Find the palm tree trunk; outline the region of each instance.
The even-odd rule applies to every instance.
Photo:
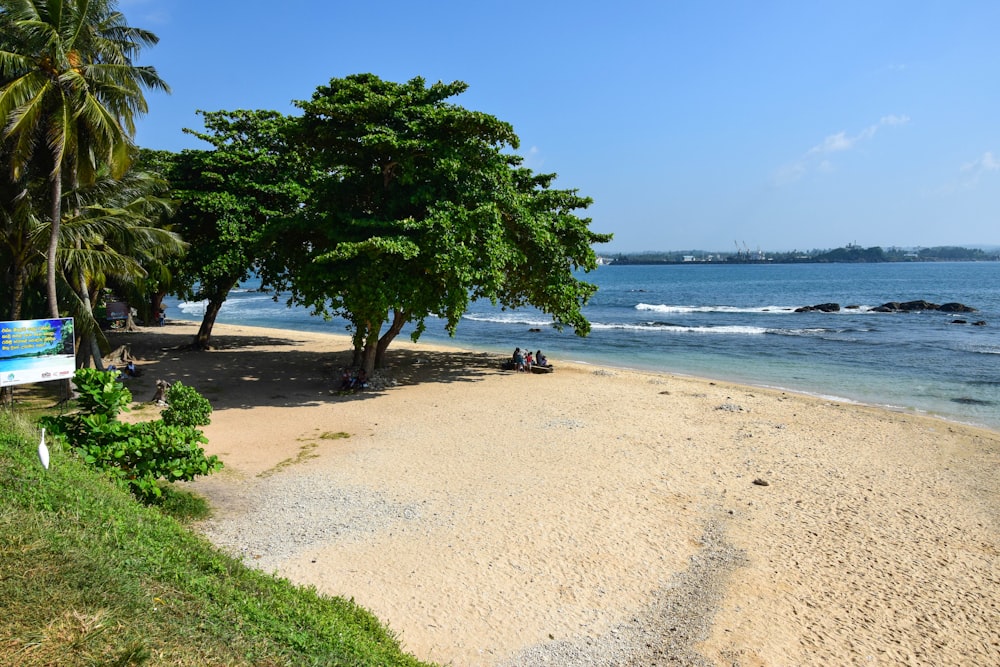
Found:
[[[26,281],[24,268],[20,265],[14,266],[14,276],[12,288],[11,305],[10,315],[12,320],[19,320],[23,303]]]
[[[61,169],[58,165],[51,176],[51,220],[50,239],[47,254],[47,297],[50,318],[59,318],[59,310],[56,279],[56,264],[61,218],[62,176]]]
[[[56,277],[56,266],[61,218],[62,178],[61,166],[57,164],[51,176],[52,181],[51,186],[51,225],[49,246],[47,252],[47,299],[50,317],[56,319],[60,317],[58,301]],[[67,379],[59,382],[63,402],[70,400],[75,396],[71,382]]]

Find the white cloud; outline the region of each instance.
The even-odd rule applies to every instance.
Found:
[[[797,160],[780,168],[775,175],[774,182],[778,185],[784,185],[795,181],[802,177],[811,170],[826,172],[833,171],[834,166],[829,159],[820,156],[852,150],[861,143],[872,140],[881,128],[908,124],[909,116],[901,115],[888,115],[881,118],[878,123],[869,126],[852,136],[843,131],[828,136],[820,143],[807,150],[804,155]]]
[[[962,185],[967,189],[977,186],[983,175],[992,172],[1000,170],[1000,160],[994,155],[992,151],[986,151],[978,158],[961,166],[960,171],[967,176]]]
[[[985,151],[981,156],[969,162],[963,163],[959,168],[960,177],[930,192],[930,195],[944,196],[953,195],[960,192],[976,188],[984,175],[991,172],[1000,171],[1000,159],[991,151]]]
[[[536,146],[531,146],[522,157],[524,158],[524,165],[534,171],[538,171],[541,168],[545,161],[540,148]]]
[[[1000,161],[993,155],[992,151],[986,151],[981,157],[971,162],[962,164],[961,171],[966,172],[971,172],[977,175],[989,171],[995,171],[1000,169]]]
[[[858,138],[851,138],[846,136],[846,132],[842,131],[836,134],[828,136],[822,143],[810,149],[806,155],[821,153],[828,153],[842,151],[852,148]]]
[[[880,125],[898,125],[907,124],[910,119],[908,116],[902,115],[904,116],[888,115],[890,116],[885,116],[880,119]]]

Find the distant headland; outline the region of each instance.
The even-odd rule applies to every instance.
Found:
[[[602,265],[650,264],[761,263],[870,263],[893,262],[992,261],[1000,261],[1000,247],[971,247],[949,246],[904,248],[898,247],[883,248],[878,246],[866,248],[853,244],[834,249],[776,252],[753,250],[737,245],[735,252],[714,252],[699,250],[667,251],[647,251],[635,253],[619,253],[602,255],[599,259]]]

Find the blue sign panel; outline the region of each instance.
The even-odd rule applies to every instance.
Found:
[[[50,319],[7,321],[0,322],[0,386],[68,379],[75,373],[74,323],[72,318]]]

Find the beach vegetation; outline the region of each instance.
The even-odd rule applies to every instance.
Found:
[[[103,475],[89,467],[63,443],[50,441],[51,466],[44,470],[35,454],[40,432],[22,413],[4,409],[0,414],[0,635],[0,664],[26,667],[104,665],[250,666],[257,665],[374,665],[419,667],[422,663],[402,652],[394,634],[373,615],[350,600],[325,595],[253,569],[221,551],[157,507],[143,505]]]
[[[144,89],[170,90],[154,68],[134,64],[143,48],[157,44],[158,38],[151,32],[129,26],[113,0],[68,0],[64,2],[47,2],[43,0],[0,0],[0,118],[4,119],[3,134],[12,183],[28,186],[29,176],[44,176],[48,183],[47,202],[49,206],[46,258],[46,293],[49,317],[60,317],[58,294],[58,253],[65,195],[96,181],[102,170],[108,170],[114,179],[123,176],[131,161],[135,117],[147,111]]]
[[[265,244],[274,242],[265,232],[273,219],[293,214],[308,197],[298,155],[288,142],[289,118],[273,111],[200,112],[205,126],[205,131],[184,130],[213,146],[211,150],[185,150],[168,158],[166,170],[180,206],[171,223],[190,245],[189,251],[172,265],[175,282],[171,290],[186,300],[206,302],[202,323],[191,344],[198,349],[208,349],[215,320],[230,291],[248,278],[265,250]]]
[[[186,245],[176,234],[156,224],[172,211],[173,203],[167,196],[168,184],[154,174],[134,169],[119,178],[113,178],[106,171],[93,186],[78,189],[72,213],[64,216],[59,255],[59,279],[66,287],[62,290],[63,310],[72,316],[80,342],[77,349],[77,365],[82,368],[93,362],[98,369],[104,369],[102,357],[111,350],[103,331],[108,322],[98,315],[108,301],[117,300],[116,294],[128,294],[136,303],[144,301],[143,292],[136,288],[150,275],[150,269],[161,265],[170,258],[184,254]]]
[[[167,425],[198,427],[210,425],[211,420],[210,416],[212,411],[211,403],[195,389],[177,381],[172,384],[165,394],[168,405],[161,413],[161,417]]]
[[[121,382],[117,373],[82,367],[76,371],[73,381],[79,394],[77,401],[78,410],[68,414],[42,418],[41,423],[54,436],[64,438],[72,449],[88,464],[124,484],[140,499],[151,504],[163,497],[162,482],[190,481],[196,477],[209,474],[222,468],[222,463],[215,455],[207,456],[202,446],[207,440],[197,425],[207,425],[211,407],[192,389],[174,384],[167,393],[168,401],[172,391],[178,401],[162,419],[132,423],[119,421],[118,415],[127,409],[132,400],[131,392]]]
[[[383,365],[388,346],[408,324],[414,341],[424,332],[428,318],[439,318],[452,335],[472,300],[487,299],[508,309],[531,305],[550,315],[556,328],[569,327],[582,336],[590,331],[581,309],[597,288],[577,276],[597,267],[593,246],[612,237],[589,230],[590,220],[576,215],[592,202],[574,190],[553,189],[555,174],[534,174],[514,152],[520,143],[511,125],[485,113],[468,110],[449,101],[467,89],[465,82],[427,84],[419,77],[402,84],[386,81],[370,73],[332,80],[315,91],[311,99],[297,102],[302,112],[293,129],[295,150],[307,163],[309,198],[290,216],[269,221],[267,233],[273,240],[261,266],[262,281],[287,295],[287,304],[304,306],[320,317],[338,315],[349,321],[355,349],[354,364],[369,372]]]

